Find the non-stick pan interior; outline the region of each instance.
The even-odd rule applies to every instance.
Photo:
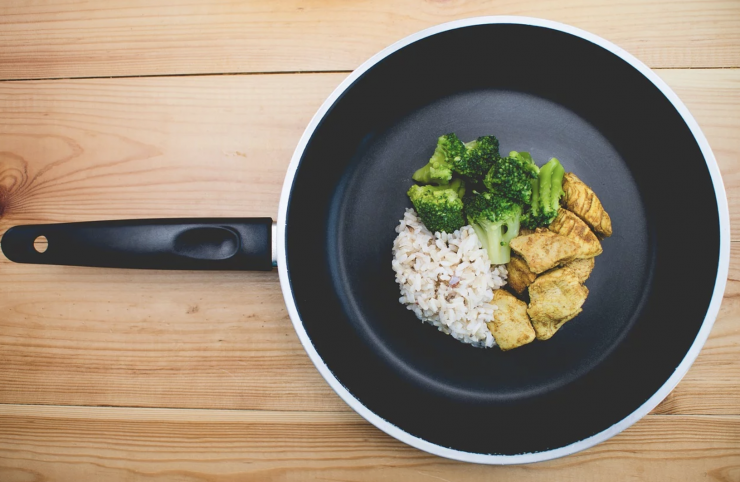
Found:
[[[649,80],[620,58],[594,44],[562,32],[534,26],[498,24],[461,28],[425,38],[388,56],[361,77],[341,96],[319,125],[305,151],[295,178],[288,209],[286,242],[289,278],[299,315],[316,350],[337,379],[366,407],[406,432],[441,446],[482,454],[515,454],[559,448],[603,431],[633,412],[660,388],[682,360],[702,324],[714,286],[719,254],[719,221],[713,186],[701,151],[676,109]],[[586,286],[591,290],[582,314],[564,326],[550,341],[533,343],[510,352],[471,348],[423,323],[398,302],[399,294],[391,266],[394,229],[410,204],[406,195],[412,173],[429,159],[439,135],[454,131],[465,141],[492,133],[500,139],[502,151],[528,150],[540,165],[554,156],[595,190],[613,219],[614,235],[603,242],[604,249]]]

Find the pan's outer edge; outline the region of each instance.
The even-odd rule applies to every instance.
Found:
[[[629,53],[605,39],[571,26],[548,20],[517,16],[487,16],[459,20],[432,27],[413,34],[389,46],[366,61],[342,82],[325,101],[309,123],[296,148],[288,169],[281,194],[277,227],[277,248],[280,283],[290,318],[305,350],[316,367],[335,392],[360,415],[381,430],[401,441],[424,451],[440,456],[461,461],[484,464],[525,464],[558,458],[584,450],[610,438],[632,425],[658,405],[682,379],[698,355],[706,340],[717,316],[724,293],[728,274],[730,249],[730,228],[727,198],[720,172],[709,144],[698,124],[684,104],[666,83],[648,67]],[[720,252],[717,276],[712,297],[704,321],[691,347],[672,375],[655,394],[629,416],[600,433],[566,446],[541,452],[512,455],[478,454],[456,450],[431,443],[408,433],[378,416],[360,402],[338,381],[319,355],[309,339],[298,313],[290,285],[286,256],[286,219],[292,186],[297,168],[305,149],[317,126],[334,103],[349,86],[377,63],[398,50],[421,39],[449,30],[484,24],[518,24],[549,28],[579,37],[612,52],[640,72],[660,90],[680,114],[696,139],[707,164],[715,191],[720,222]]]

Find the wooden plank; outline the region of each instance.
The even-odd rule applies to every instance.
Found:
[[[460,463],[427,454],[398,442],[351,413],[310,413],[67,407],[0,406],[0,478],[5,482],[48,480],[59,482],[77,482],[81,480],[178,482],[205,481],[233,482],[247,480],[274,481],[315,480],[427,482],[437,480],[489,481],[493,479],[531,481],[597,480],[601,482],[629,480],[736,480],[740,457],[740,416],[649,416],[610,440],[586,451],[554,461],[522,466],[500,467]]]
[[[616,43],[652,67],[740,67],[740,3],[734,0],[621,1],[611,0],[536,0],[528,2],[471,0],[455,2],[411,0],[365,0],[350,2],[287,0],[276,2],[223,0],[204,2],[185,0],[102,0],[80,3],[55,0],[36,2],[10,0],[0,7],[0,79],[13,79],[250,72],[352,70],[376,52],[398,40],[421,29],[452,20],[483,15],[524,15],[559,21],[587,30]]]
[[[15,403],[268,409],[349,410],[322,379],[303,350],[287,316],[276,273],[178,273],[30,267],[23,272],[13,271],[14,287],[3,283],[0,311],[0,401]]]
[[[324,98],[344,78],[344,74],[303,74],[295,75],[150,78],[0,83],[0,233],[14,224],[142,217],[215,216],[275,216],[284,171],[301,132]],[[329,411],[348,410],[316,372],[297,340],[287,316],[275,273],[170,273],[17,265],[0,259],[0,402],[13,403]],[[739,306],[735,301],[740,285],[738,248],[734,247],[728,296],[711,337],[693,369],[657,412],[685,414],[700,413],[740,414],[740,393],[736,381],[740,372]],[[691,108],[715,149],[730,196],[733,222],[740,221],[739,155],[740,105],[740,70],[698,70],[660,72]]]
[[[0,83],[0,185],[4,189],[0,208],[3,224],[51,220],[77,220],[132,217],[221,216],[276,216],[279,195],[288,162],[302,132],[321,103],[347,74],[307,74],[299,75],[185,77],[16,82]]]

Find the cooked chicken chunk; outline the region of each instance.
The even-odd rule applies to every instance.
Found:
[[[508,283],[510,287],[520,294],[534,281],[537,275],[531,272],[527,264],[523,259],[513,255],[507,265],[508,277]]]
[[[564,195],[562,199],[563,203],[566,208],[574,213],[584,221],[597,233],[606,237],[611,236],[612,232],[612,227],[610,218],[604,209],[601,203],[593,191],[576,176],[572,173],[566,173],[564,176],[563,185]]]
[[[570,211],[560,208],[557,216],[549,226],[549,230],[561,235],[569,237],[579,244],[579,252],[576,258],[590,258],[601,254],[603,250],[599,240],[584,221]]]
[[[530,322],[527,312],[527,305],[505,290],[500,289],[495,291],[492,303],[498,307],[494,314],[494,318],[492,322],[486,323],[500,349],[504,351],[510,350],[529,343],[535,339],[535,332]]]
[[[588,294],[588,289],[582,285],[576,273],[569,268],[559,268],[539,277],[529,286],[530,303],[527,311],[529,315],[536,334],[537,339],[546,340],[552,337],[564,323],[575,317],[582,311],[581,307],[585,301]]]
[[[535,330],[537,340],[548,340],[567,322],[571,320],[581,313],[583,309],[579,308],[577,311],[556,322],[548,322],[532,321],[532,324]]]
[[[510,241],[510,246],[513,251],[524,259],[529,267],[530,271],[536,274],[541,273],[558,265],[564,264],[574,259],[579,252],[580,248],[579,244],[568,237],[564,236],[545,230],[539,230],[536,232],[528,235],[516,237]]]
[[[574,271],[580,282],[583,283],[588,279],[594,267],[595,263],[595,258],[591,258],[581,259],[576,259],[570,262],[563,266],[565,268],[569,268]]]

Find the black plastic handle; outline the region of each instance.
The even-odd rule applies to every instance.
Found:
[[[23,263],[100,267],[153,269],[224,270],[272,270],[272,220],[268,218],[217,218],[195,219],[163,219],[129,220],[17,226],[11,228],[2,236],[1,247],[6,257],[14,262]],[[44,253],[35,250],[34,241],[42,236],[48,240],[48,247]]]

